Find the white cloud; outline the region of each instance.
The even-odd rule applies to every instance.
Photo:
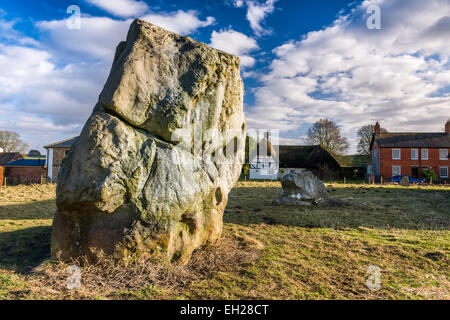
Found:
[[[91,112],[106,80],[114,55],[116,45],[125,38],[132,19],[118,20],[106,17],[97,17],[82,15],[81,20],[81,29],[67,29],[66,20],[39,21],[34,24],[42,36],[39,41],[24,36],[14,29],[15,21],[0,20],[0,35],[2,39],[0,46],[0,116],[0,128],[19,132],[32,149],[42,149],[43,145],[79,134],[82,126]],[[214,18],[208,17],[204,21],[199,19],[197,11],[179,11],[146,15],[144,19],[178,33],[189,34],[214,22]]]
[[[255,39],[251,38],[244,34],[230,29],[228,30],[220,30],[219,32],[213,31],[210,42],[210,46],[223,51],[239,56],[243,67],[250,67],[254,65],[255,59],[249,55],[250,52],[259,49],[258,45]]]
[[[265,29],[261,26],[261,22],[266,18],[266,16],[273,12],[275,8],[274,4],[277,0],[268,0],[264,3],[259,3],[255,1],[248,1],[247,4],[248,8],[247,15],[247,19],[250,23],[250,25],[254,31],[257,36],[271,33],[271,30]]]
[[[42,146],[50,142],[59,140],[63,137],[73,136],[79,134],[82,124],[90,113],[101,86],[97,74],[105,74],[106,68],[95,68],[91,65],[69,65],[60,69],[51,61],[52,56],[45,50],[20,46],[8,46],[0,45],[0,68],[2,72],[0,76],[0,128],[18,132],[31,148],[42,150]]]
[[[41,32],[43,32],[42,43],[47,47],[60,56],[69,56],[73,60],[86,61],[86,59],[101,59],[110,62],[114,55],[116,45],[121,41],[125,39],[132,19],[122,20],[117,20],[106,17],[81,16],[81,29],[67,29],[67,19],[36,22],[36,25]],[[215,19],[212,17],[208,17],[203,21],[198,18],[198,13],[192,10],[186,11],[178,10],[170,13],[148,14],[141,18],[145,20],[168,30],[182,34],[191,34],[200,28],[208,26],[214,23]]]
[[[159,26],[170,31],[181,34],[190,34],[202,27],[206,27],[211,25],[215,23],[215,18],[210,16],[203,21],[198,18],[198,12],[194,10],[190,10],[186,11],[178,10],[178,11],[169,13],[147,14],[141,18],[151,23]]]
[[[234,0],[233,2],[234,6],[239,8],[243,6],[244,5],[244,1],[242,0]]]
[[[91,58],[104,59],[108,59],[112,60],[116,45],[121,41],[125,39],[129,26],[132,21],[131,19],[123,21],[104,17],[97,17],[83,16],[81,19],[81,29],[67,29],[67,19],[60,20],[42,21],[35,23],[39,30],[44,33],[42,43],[53,51],[61,55],[68,55],[72,59],[76,56],[82,60]]]
[[[35,40],[29,37],[23,35],[19,32],[14,29],[13,27],[16,22],[17,24],[17,20],[8,21],[3,19],[0,19],[0,38],[1,38],[3,42],[10,41],[24,45],[36,45],[37,43]],[[0,8],[0,17],[2,16],[2,12]]]
[[[8,46],[0,45],[0,67],[3,71],[0,77],[0,104],[8,104],[18,112],[22,112],[29,115],[36,115],[52,119],[56,125],[79,125],[90,113],[101,89],[102,82],[106,77],[109,66],[105,63],[87,64],[80,63],[74,64],[69,64],[59,68],[52,62],[52,56],[46,50],[16,46]]]
[[[275,3],[279,0],[267,0],[263,1],[253,0],[235,0],[233,3],[235,7],[240,8],[244,6],[244,3],[247,7],[247,12],[246,17],[249,22],[251,27],[257,36],[266,35],[271,33],[271,30],[265,28],[261,25],[265,18],[275,10]]]
[[[147,12],[149,8],[148,8],[147,4],[143,1],[127,0],[86,0],[87,2],[92,4],[116,16],[124,18],[132,17],[136,17],[143,14]]]
[[[255,105],[247,108],[249,127],[277,128],[291,135],[295,131],[300,135],[312,123],[322,117],[327,117],[336,121],[342,126],[344,134],[350,139],[354,138],[358,127],[381,118],[383,126],[392,131],[441,131],[444,121],[450,113],[450,59],[450,48],[448,22],[450,14],[450,2],[437,0],[425,2],[417,1],[378,1],[382,14],[382,30],[367,30],[365,22],[366,15],[365,7],[360,6],[347,16],[339,18],[330,26],[322,30],[308,33],[302,40],[289,42],[273,50],[276,57],[272,62],[268,72],[262,79],[262,84],[255,92]]]

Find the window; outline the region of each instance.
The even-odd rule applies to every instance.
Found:
[[[448,167],[440,167],[440,177],[443,178],[448,178]]]
[[[395,165],[393,166],[392,167],[392,176],[402,175],[401,174],[401,166],[397,166]]]
[[[428,157],[428,149],[422,149],[421,152],[421,156],[422,160],[426,160],[430,159]]]
[[[411,159],[414,160],[418,160],[418,149],[411,149]]]
[[[440,160],[448,160],[448,149],[440,149]]]
[[[400,149],[392,149],[392,159],[395,160],[400,160],[401,158],[401,156]]]

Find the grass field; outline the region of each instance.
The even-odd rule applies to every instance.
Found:
[[[185,267],[169,266],[128,269],[96,266],[82,268],[82,287],[79,291],[65,289],[66,265],[48,262],[52,218],[55,211],[55,185],[24,186],[0,188],[0,299],[276,299],[450,299],[450,272],[448,255],[450,248],[450,187],[403,187],[391,185],[337,184],[326,184],[330,196],[356,204],[343,207],[275,207],[270,202],[281,191],[279,182],[250,182],[237,182],[231,194],[224,218],[224,237],[217,247],[202,248],[194,254],[193,262]],[[369,290],[366,284],[370,275],[368,266],[377,266],[380,270],[380,290]]]

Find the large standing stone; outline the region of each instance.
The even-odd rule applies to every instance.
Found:
[[[246,127],[243,111],[243,84],[240,76],[239,59],[189,38],[178,35],[138,19],[132,23],[126,41],[118,45],[110,74],[92,114],[83,128],[81,135],[64,160],[58,177],[57,194],[57,212],[54,220],[51,246],[52,256],[66,260],[84,255],[91,259],[112,255],[121,260],[145,259],[159,252],[167,255],[172,261],[187,262],[193,250],[203,244],[217,242],[222,230],[222,218],[229,192],[240,175],[243,160]]]
[[[305,205],[305,206],[322,203],[327,198],[327,190],[322,181],[315,178],[313,174],[309,171],[304,170],[304,171],[297,173],[291,173],[284,176],[281,180],[282,187],[281,196],[274,198],[274,204],[281,205]]]

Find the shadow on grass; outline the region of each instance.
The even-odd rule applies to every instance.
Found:
[[[56,203],[54,199],[51,200],[37,201],[22,204],[4,205],[0,205],[0,220],[24,220],[47,219],[52,219],[56,210]]]
[[[442,190],[423,188],[376,187],[350,186],[328,187],[329,197],[343,200],[352,204],[342,207],[326,207],[316,206],[310,207],[272,206],[272,199],[280,194],[281,188],[269,186],[263,187],[237,187],[232,190],[224,217],[224,222],[245,225],[257,224],[280,225],[313,228],[356,228],[360,227],[389,229],[393,228],[417,230],[450,230],[450,189]]]
[[[26,273],[46,259],[50,258],[50,246],[51,226],[40,226],[0,233],[0,268],[18,271],[22,273]]]

